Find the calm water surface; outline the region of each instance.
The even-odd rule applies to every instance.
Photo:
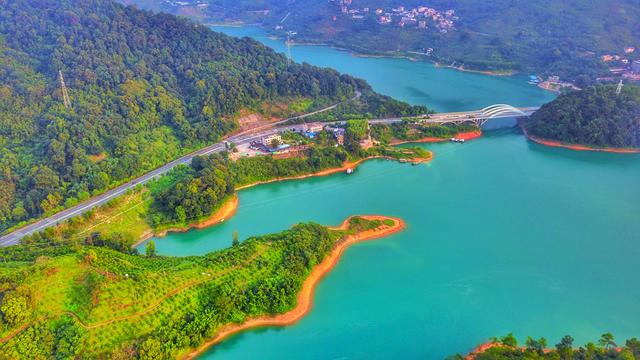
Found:
[[[412,61],[405,59],[358,57],[344,51],[340,51],[324,46],[302,46],[292,46],[292,58],[296,61],[335,69],[367,80],[376,91],[415,104],[426,105],[439,112],[475,110],[497,103],[506,103],[516,106],[534,106],[543,104],[554,98],[552,94],[527,83],[528,77],[524,75],[508,77],[489,76],[443,68],[437,68],[430,63]],[[286,52],[284,41],[267,37],[263,30],[253,27],[215,27],[214,30],[240,37],[247,36],[258,40],[280,52]]]
[[[408,225],[404,232],[379,240],[355,245],[349,249],[335,269],[318,285],[312,311],[295,326],[250,331],[234,336],[203,355],[202,359],[439,359],[458,352],[466,352],[489,337],[512,332],[523,340],[527,335],[547,337],[553,345],[563,334],[571,333],[578,342],[595,339],[608,330],[623,338],[640,335],[640,246],[640,156],[578,152],[544,147],[529,142],[516,130],[497,130],[476,141],[463,144],[450,143],[422,145],[435,152],[435,160],[426,165],[414,166],[379,160],[364,163],[353,176],[339,175],[259,186],[239,193],[240,207],[235,216],[217,227],[177,234],[156,241],[159,252],[168,255],[200,254],[229,246],[235,229],[241,238],[284,230],[301,220],[333,225],[354,214],[382,214],[404,218]],[[415,103],[426,104],[440,110],[465,110],[503,101],[519,105],[537,105],[551,98],[517,78],[495,78],[433,68],[430,64],[394,59],[359,58],[325,47],[295,47],[295,59],[319,65],[329,65],[369,80],[376,90]],[[255,29],[226,29],[236,34],[256,33]],[[280,42],[259,38],[280,50]]]

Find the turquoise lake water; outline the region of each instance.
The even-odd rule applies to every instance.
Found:
[[[527,83],[529,74],[509,77],[490,76],[436,67],[430,63],[412,61],[405,59],[358,57],[344,51],[339,51],[326,46],[300,46],[292,46],[291,52],[293,60],[323,67],[329,67],[367,80],[376,91],[413,104],[426,105],[439,112],[477,110],[496,103],[505,103],[519,107],[540,105],[553,99],[554,95]],[[262,29],[251,27],[215,27],[214,30],[223,32],[233,36],[241,37],[246,36],[253,38],[282,53],[286,53],[286,46],[282,40],[267,37]]]
[[[415,166],[380,160],[366,162],[352,175],[343,174],[260,186],[239,192],[240,206],[236,215],[219,226],[170,235],[155,242],[160,253],[170,255],[200,254],[229,246],[235,229],[241,238],[279,231],[305,220],[333,226],[353,214],[379,214],[402,217],[408,225],[404,232],[379,240],[354,245],[348,249],[335,269],[318,285],[312,311],[295,326],[248,331],[233,337],[209,350],[201,359],[441,359],[454,353],[464,353],[491,337],[512,332],[521,339],[544,336],[554,345],[564,334],[572,334],[578,343],[597,339],[603,332],[611,331],[620,339],[640,335],[640,246],[640,155],[588,153],[545,147],[527,141],[516,129],[490,130],[483,138],[463,144],[448,143],[420,145],[434,152],[435,158],[430,164]],[[293,48],[295,60],[331,67],[368,79],[377,91],[405,100],[449,111],[480,108],[500,101],[518,105],[540,105],[553,96],[527,84],[521,77],[498,78],[435,68],[429,64],[397,59],[360,58],[327,47],[307,46]],[[258,29],[225,28],[225,33],[252,35],[281,51],[283,43],[262,37]]]

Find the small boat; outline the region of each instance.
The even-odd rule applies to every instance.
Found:
[[[348,168],[346,172],[346,173],[350,175],[351,174],[353,174],[353,170],[352,168]]]

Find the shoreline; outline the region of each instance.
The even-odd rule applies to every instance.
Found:
[[[438,61],[430,59],[423,59],[412,56],[409,51],[394,54],[392,53],[377,52],[373,51],[368,53],[360,52],[351,48],[336,45],[330,42],[324,42],[308,40],[300,42],[294,42],[293,45],[308,46],[327,46],[339,51],[346,52],[353,56],[363,58],[380,58],[403,59],[415,62],[426,62],[431,64],[436,68],[444,68],[463,72],[479,74],[489,76],[507,77],[519,74],[519,72],[514,70],[497,71],[487,70],[481,70],[467,69],[462,66],[441,65]],[[269,38],[283,40],[283,38],[270,32],[261,24],[246,24],[241,22],[237,23],[232,22],[230,23],[204,23],[205,26],[214,27],[229,27],[233,28],[250,27],[257,27],[264,31]],[[413,54],[417,56],[422,54]]]
[[[174,227],[157,231],[150,230],[143,234],[136,242],[131,245],[132,248],[136,248],[150,238],[161,238],[166,236],[170,233],[183,233],[193,229],[202,229],[217,225],[233,216],[237,211],[239,204],[239,198],[237,192],[243,190],[253,187],[266,184],[285,181],[299,180],[314,177],[318,177],[327,176],[353,169],[366,161],[376,159],[383,159],[405,163],[412,163],[417,164],[429,162],[433,159],[433,155],[428,158],[419,158],[408,160],[399,160],[394,158],[383,156],[373,156],[361,159],[351,162],[346,162],[340,167],[336,168],[332,168],[309,174],[274,179],[256,182],[235,188],[234,194],[217,210],[209,217],[197,222],[180,227]]]
[[[523,352],[527,351],[525,346],[509,347],[505,345],[500,342],[495,341],[491,340],[493,341],[488,341],[481,344],[477,346],[462,359],[467,360],[475,360],[477,356],[482,354],[487,351],[493,348],[501,348],[506,347]],[[548,347],[541,350],[546,354],[551,352],[555,350],[554,348]],[[620,347],[612,348],[617,352],[623,351]]]
[[[470,352],[465,356],[464,355],[464,360],[475,360],[476,357],[481,354],[492,348],[496,347],[500,347],[504,346],[500,343],[492,341],[490,341],[481,344],[477,346]]]
[[[340,167],[323,170],[309,174],[278,178],[262,181],[260,181],[245,185],[236,188],[236,191],[247,189],[255,186],[277,182],[303,179],[313,177],[319,177],[331,175],[342,172],[346,172],[349,168],[353,169],[366,161],[376,159],[383,159],[405,163],[412,163],[417,164],[429,162],[433,159],[433,154],[428,158],[419,158],[407,160],[399,159],[386,156],[372,156],[350,162],[346,162]]]
[[[443,65],[435,61],[431,61],[436,67],[441,68],[439,67],[452,69],[464,72],[480,74],[491,76],[506,77],[513,76],[519,74],[519,72],[514,70],[506,70],[502,72],[500,71],[482,70],[466,69],[462,64],[461,66]]]
[[[170,233],[182,233],[194,229],[202,229],[217,225],[236,214],[239,204],[239,198],[237,192],[246,189],[260,185],[284,181],[299,180],[307,178],[316,177],[327,176],[353,169],[366,161],[374,159],[383,159],[405,163],[412,163],[417,164],[429,162],[433,159],[433,154],[428,158],[419,158],[408,160],[397,159],[385,156],[373,156],[361,159],[351,162],[346,162],[340,167],[327,169],[314,173],[296,176],[277,178],[269,180],[255,182],[235,188],[234,194],[217,210],[209,217],[197,222],[180,227],[174,227],[157,231],[150,230],[145,233],[135,242],[130,247],[136,248],[149,239],[154,237],[161,238],[166,236]]]
[[[135,248],[141,245],[145,241],[154,237],[164,237],[170,233],[179,233],[186,232],[192,229],[201,229],[216,225],[235,215],[239,205],[239,199],[237,193],[234,193],[230,198],[223,203],[221,207],[214,212],[211,216],[200,221],[180,227],[174,227],[161,230],[156,232],[152,230],[145,233],[130,247]]]
[[[445,138],[429,137],[425,137],[420,139],[414,140],[397,140],[391,141],[389,145],[393,146],[411,143],[436,143],[450,141],[450,139]],[[480,138],[483,134],[482,130],[477,130],[473,131],[456,133],[455,137],[467,141],[475,139]]]
[[[569,144],[563,143],[559,141],[543,139],[529,134],[528,133],[524,124],[520,124],[520,128],[522,129],[523,133],[527,139],[541,145],[552,147],[563,148],[578,151],[582,151],[603,152],[608,153],[631,154],[636,154],[640,153],[640,149],[626,148],[605,148],[593,147],[585,145],[573,144]]]
[[[200,355],[214,345],[219,343],[228,337],[246,330],[261,327],[286,326],[294,324],[304,317],[312,309],[313,295],[316,287],[324,276],[329,273],[338,262],[346,249],[356,243],[372,240],[391,235],[403,230],[407,226],[402,219],[390,217],[373,215],[360,217],[369,220],[392,220],[395,225],[381,229],[374,229],[347,236],[335,245],[334,249],[318,264],[313,268],[303,284],[297,298],[297,304],[295,308],[283,314],[272,316],[263,316],[247,320],[240,324],[229,324],[221,327],[215,336],[188,354],[181,359],[193,359]],[[350,217],[339,226],[328,228],[332,230],[343,230],[348,228]]]

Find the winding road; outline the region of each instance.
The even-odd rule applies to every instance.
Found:
[[[206,147],[170,162],[152,171],[72,207],[50,216],[32,223],[5,235],[0,238],[0,247],[4,247],[18,244],[21,238],[42,231],[47,228],[53,226],[104,204],[139,185],[144,184],[168,172],[175,167],[182,164],[189,164],[194,157],[206,155],[223,151],[226,147],[226,142],[231,142],[237,145],[244,145],[287,129],[297,128],[301,125],[283,125],[288,122],[301,119],[332,110],[342,103],[338,103],[322,109],[302,115],[282,120],[236,134],[227,138],[223,141]],[[487,117],[481,109],[477,111],[435,114],[413,118],[418,122],[440,124],[479,120],[486,121]],[[402,118],[370,119],[370,124],[387,124],[401,122]],[[517,109],[529,115],[539,109],[530,107]],[[491,119],[497,117],[513,116],[513,114],[505,113],[498,116],[492,115]],[[355,100],[362,95],[357,91],[354,97],[344,102]]]
[[[1,237],[0,238],[0,247],[4,247],[18,244],[21,238],[28,236],[65,221],[75,216],[80,215],[94,208],[104,204],[139,185],[144,184],[166,173],[178,165],[190,163],[194,157],[223,151],[226,147],[225,142],[231,142],[238,145],[247,144],[291,127],[282,125],[293,120],[298,120],[332,110],[343,103],[355,100],[361,97],[361,92],[356,91],[354,97],[312,112],[282,120],[242,132],[224,139],[224,141],[211,145],[172,161],[152,171],[72,207],[27,225]]]

